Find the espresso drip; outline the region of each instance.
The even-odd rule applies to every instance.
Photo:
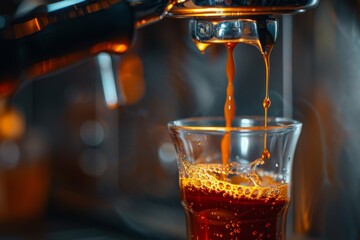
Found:
[[[224,45],[227,47],[227,53],[228,55],[226,65],[226,70],[228,82],[226,93],[226,98],[224,108],[224,115],[226,124],[226,128],[230,128],[235,115],[236,108],[234,96],[234,81],[235,67],[233,51],[237,44],[235,43],[228,43]],[[226,132],[223,138],[221,143],[222,157],[223,164],[227,164],[230,158],[231,146],[230,132]]]
[[[270,52],[272,48],[272,45],[269,52],[262,52],[263,57],[265,65],[265,97],[263,101],[264,115],[264,126],[265,130],[268,126],[268,110],[271,104],[271,101],[269,97],[269,85],[270,65]],[[271,155],[267,148],[267,133],[265,132],[264,139],[264,149],[261,158],[263,160],[269,159]]]

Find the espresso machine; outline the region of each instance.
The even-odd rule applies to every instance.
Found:
[[[360,239],[360,208],[356,201],[360,194],[360,183],[356,158],[359,130],[357,126],[358,74],[356,66],[359,48],[359,4],[355,1],[325,0],[280,0],[274,1],[228,0],[179,0],[175,1],[155,0],[77,0],[73,1],[19,1],[0,3],[0,87],[2,120],[11,119],[4,129],[16,129],[9,134],[1,133],[0,154],[0,224],[5,236],[11,236],[21,225],[21,234],[43,238],[68,239],[106,236],[118,239],[185,239],[185,221],[179,199],[175,155],[166,127],[168,121],[178,118],[206,115],[221,115],[226,85],[224,42],[239,42],[235,54],[237,68],[235,93],[239,115],[261,115],[262,86],[265,73],[260,52],[271,51],[270,96],[273,104],[268,115],[292,117],[303,122],[304,126],[294,166],[293,202],[289,210],[287,239]],[[273,51],[267,47],[275,43]]]

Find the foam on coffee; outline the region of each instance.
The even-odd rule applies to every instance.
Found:
[[[222,193],[237,199],[245,198],[248,199],[254,199],[265,200],[267,199],[288,200],[288,186],[287,184],[275,182],[269,174],[262,174],[262,177],[258,176],[262,184],[256,186],[250,178],[250,173],[237,172],[230,166],[225,166],[222,164],[191,164],[184,161],[183,162],[184,171],[180,171],[180,183],[182,188],[192,188],[200,190],[213,191],[217,193]],[[225,181],[223,176],[227,176]]]

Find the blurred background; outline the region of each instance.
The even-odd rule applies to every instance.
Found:
[[[212,46],[202,55],[195,47],[189,35],[187,21],[178,19],[166,19],[139,30],[130,49],[122,55],[101,54],[55,74],[31,81],[18,91],[9,102],[0,102],[0,239],[185,239],[185,220],[180,202],[175,154],[166,126],[167,122],[179,118],[208,115],[222,115],[227,81],[225,72],[226,50],[222,45]],[[303,122],[304,126],[295,157],[294,172],[293,201],[289,211],[287,235],[289,239],[360,239],[360,169],[360,128],[358,123],[360,116],[360,3],[355,0],[321,0],[317,8],[301,15],[281,17],[279,36],[271,57],[270,98],[273,102],[268,115],[292,117]],[[262,101],[265,93],[265,72],[261,54],[254,46],[238,45],[235,51],[236,70],[235,83],[235,95],[238,115],[263,115]],[[21,1],[13,0],[0,3],[0,27],[5,18],[18,10]]]

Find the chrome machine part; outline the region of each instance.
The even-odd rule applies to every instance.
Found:
[[[259,47],[261,52],[267,51],[268,46],[272,46],[276,40],[278,32],[278,24],[277,20],[264,18],[254,19],[231,19],[227,20],[209,19],[202,18],[200,19],[194,19],[190,21],[190,29],[193,40],[203,43],[227,43],[231,42],[251,44]]]
[[[133,10],[136,23],[135,24],[136,28],[140,28],[158,21],[164,18],[171,10],[175,5],[183,2],[186,0],[127,0],[130,6]]]
[[[189,1],[189,0],[184,3],[175,6],[170,13],[171,16],[178,17],[197,17],[201,16],[222,17],[230,17],[255,15],[267,15],[272,14],[276,15],[285,14],[292,14],[304,12],[308,9],[316,7],[320,0],[279,0],[273,1],[251,0],[195,0]]]
[[[271,17],[276,15],[300,13],[314,7],[318,4],[319,0],[308,0],[304,1],[294,0],[265,1],[255,0],[193,0],[178,4],[169,12],[168,16],[181,18],[186,17],[194,19],[190,22],[190,29],[193,40],[204,44],[230,42],[237,42],[251,44],[258,46],[262,52],[265,52],[269,46],[274,44],[277,36],[278,22]]]

